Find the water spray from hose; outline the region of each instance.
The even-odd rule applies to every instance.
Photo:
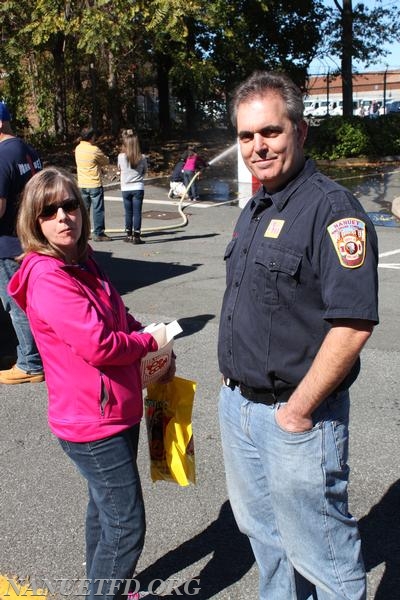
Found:
[[[200,170],[194,174],[181,196],[179,200],[177,209],[182,219],[181,223],[175,224],[165,225],[154,227],[147,227],[141,229],[141,233],[154,232],[158,231],[171,230],[187,226],[188,219],[183,210],[182,205],[187,195],[189,190],[196,178],[200,175]],[[218,162],[237,148],[237,144],[236,142],[220,153],[208,162],[209,167],[210,166]],[[106,231],[116,233],[125,231],[120,229],[109,229]]]
[[[223,151],[215,157],[208,162],[209,165],[213,165],[214,163],[218,162],[223,158],[232,152],[237,148],[237,144],[236,142],[228,148]]]

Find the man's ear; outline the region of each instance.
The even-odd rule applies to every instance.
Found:
[[[303,120],[298,124],[297,128],[298,140],[301,148],[304,144],[307,136],[308,130],[308,123],[304,120]]]

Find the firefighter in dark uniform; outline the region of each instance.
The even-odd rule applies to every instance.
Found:
[[[360,372],[359,354],[378,320],[377,301],[377,237],[373,226],[358,200],[346,189],[318,172],[313,161],[305,158],[303,147],[307,133],[301,91],[283,74],[257,72],[237,88],[232,103],[232,120],[237,128],[240,147],[245,164],[262,185],[242,211],[225,254],[227,283],[221,314],[218,350],[220,370],[224,377],[219,406],[221,432],[229,497],[239,528],[249,536],[260,572],[260,600],[308,599],[359,600],[366,598],[366,585],[357,522],[347,511],[349,388]]]

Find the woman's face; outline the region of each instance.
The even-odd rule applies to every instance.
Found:
[[[82,232],[82,218],[79,201],[75,196],[72,190],[65,186],[61,192],[50,202],[44,206],[41,214],[39,217],[39,223],[43,234],[50,244],[60,250],[65,256],[68,262],[78,259],[77,244]]]

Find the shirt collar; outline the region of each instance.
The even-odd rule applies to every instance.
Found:
[[[264,186],[260,186],[256,193],[251,200],[251,208],[253,208],[257,205],[261,209],[262,205],[268,205],[271,201],[279,212],[282,210],[289,200],[292,195],[310,176],[317,171],[315,163],[312,159],[307,159],[304,165],[297,175],[291,180],[287,184],[283,189],[270,195],[265,189]]]

